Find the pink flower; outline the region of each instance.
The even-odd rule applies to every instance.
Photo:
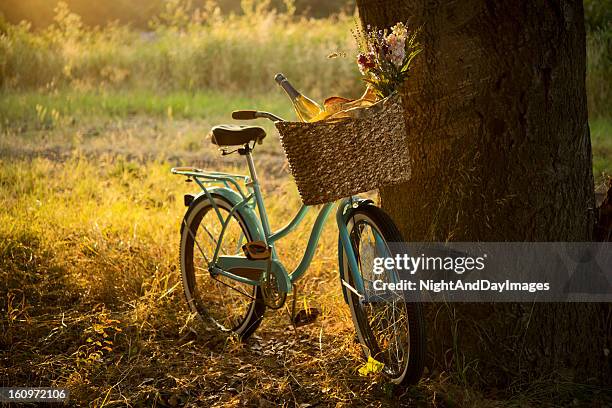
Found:
[[[390,33],[385,39],[385,43],[388,45],[389,53],[389,59],[396,67],[401,67],[403,61],[406,54],[405,45],[406,38],[403,36],[399,36],[394,33]]]

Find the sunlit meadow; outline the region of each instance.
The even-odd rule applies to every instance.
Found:
[[[357,96],[363,90],[353,58],[355,48],[350,32],[355,17],[341,14],[317,20],[274,11],[247,1],[241,14],[222,15],[213,3],[194,13],[180,1],[170,1],[166,10],[152,21],[147,32],[116,24],[93,28],[86,25],[64,5],[58,6],[54,25],[34,32],[27,24],[0,23],[0,284],[0,349],[7,351],[0,359],[0,377],[3,385],[68,386],[75,404],[98,406],[203,406],[253,404],[260,406],[316,404],[341,406],[379,404],[393,393],[380,377],[363,380],[357,373],[360,361],[350,318],[338,285],[335,230],[328,224],[305,283],[299,287],[298,302],[319,308],[323,314],[313,325],[295,330],[288,324],[288,309],[269,313],[257,336],[246,345],[210,332],[187,312],[179,280],[178,263],[179,222],[185,210],[181,196],[195,188],[170,172],[171,165],[194,165],[222,170],[245,172],[239,157],[221,157],[205,137],[211,125],[229,121],[232,109],[256,108],[292,118],[291,104],[271,80],[276,72],[283,72],[297,87],[316,99],[331,95]],[[603,173],[612,174],[612,122],[610,116],[610,31],[589,33],[587,78],[595,174],[599,184]],[[269,135],[256,153],[273,228],[282,226],[301,204],[289,175],[274,127],[262,122]],[[413,402],[487,406],[498,404],[471,390],[453,385],[453,373],[436,372],[404,398]],[[305,226],[280,246],[289,267],[297,265],[310,230]],[[542,388],[509,400],[509,404],[534,404],[564,390]],[[305,224],[313,222],[314,210]]]

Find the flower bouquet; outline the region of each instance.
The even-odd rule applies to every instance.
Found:
[[[359,99],[353,100],[335,96],[326,99],[320,113],[311,121],[327,120],[351,117],[356,118],[360,117],[365,113],[364,109],[372,107],[376,102],[389,96],[396,91],[408,76],[411,65],[414,59],[422,50],[420,45],[416,40],[419,30],[409,32],[405,24],[400,22],[394,25],[390,31],[373,29],[368,26],[364,33],[358,26],[352,32],[357,42],[359,51],[357,58],[357,64],[365,82],[369,83],[367,89]]]
[[[392,94],[403,82],[408,76],[410,67],[414,59],[422,50],[416,38],[420,30],[409,32],[405,24],[400,22],[391,27],[391,31],[374,29],[367,25],[365,33],[357,26],[353,33],[358,45],[359,51],[357,62],[360,71],[364,77],[363,80],[370,85],[378,97],[384,98]]]

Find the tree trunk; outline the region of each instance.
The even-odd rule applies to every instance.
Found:
[[[409,143],[407,149],[414,162],[411,182],[379,191],[382,205],[400,226],[406,241],[592,241],[595,205],[585,85],[586,51],[583,9],[581,0],[466,0],[435,2],[424,0],[356,0],[363,26],[386,28],[399,21],[408,21],[411,28],[422,26],[420,38],[423,48],[403,89]],[[538,376],[559,374],[565,378],[583,381],[596,377],[598,382],[610,380],[610,357],[603,354],[610,346],[610,304],[493,304],[430,305],[428,324],[432,364],[472,374],[472,379],[488,385],[526,384]]]

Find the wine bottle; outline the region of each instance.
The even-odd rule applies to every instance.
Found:
[[[298,119],[304,122],[309,122],[318,117],[323,112],[323,108],[318,104],[312,100],[298,92],[289,82],[283,74],[280,73],[275,76],[275,81],[285,90],[292,102],[297,115]]]

